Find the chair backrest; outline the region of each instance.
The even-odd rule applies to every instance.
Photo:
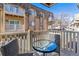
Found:
[[[4,46],[1,47],[1,52],[3,56],[14,56],[18,55],[18,43],[16,39],[14,40],[8,44]]]

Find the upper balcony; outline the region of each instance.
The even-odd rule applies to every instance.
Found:
[[[21,16],[24,16],[25,12],[26,11],[22,8],[21,7],[9,4],[5,4],[4,7],[5,13],[8,14]]]

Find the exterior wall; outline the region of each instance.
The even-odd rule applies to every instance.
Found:
[[[3,26],[2,30],[4,31],[1,32],[6,32],[6,28],[5,30],[6,26],[6,21],[13,20],[18,20],[19,21],[21,26],[19,27],[22,27],[23,30],[20,31],[25,31],[25,22],[24,24],[25,20],[24,22],[25,18],[25,12],[22,16],[16,13],[11,12],[7,12],[3,6],[3,23],[2,28]],[[23,8],[19,6],[18,8],[22,10]],[[15,4],[11,4],[9,5],[16,6],[16,4],[14,5]],[[6,5],[5,3],[4,6]],[[15,32],[16,32],[16,31],[15,30]]]
[[[76,14],[74,17],[74,19],[71,23],[69,27],[70,28],[75,31],[79,31],[79,14]]]
[[[44,27],[44,30],[47,31],[48,29],[48,18],[46,17],[44,21],[44,25],[43,23]]]
[[[5,15],[5,21],[8,20],[19,20],[22,25],[24,24],[24,17],[13,16],[9,15]]]
[[[28,25],[30,26],[28,26],[30,30],[35,31],[36,29],[36,15],[37,17],[36,13],[37,15],[36,8],[34,8],[31,4],[29,8],[31,13],[30,15],[29,13]]]
[[[4,6],[3,8],[2,12],[3,10],[2,15],[3,16],[0,15],[1,18],[2,16],[2,22],[0,24],[0,28],[1,26],[0,31],[1,32],[5,32],[6,28],[5,30],[5,22],[8,20],[14,20],[12,19],[17,20],[19,20],[21,25],[22,25],[24,30],[22,31],[27,31],[29,29],[33,30],[34,31],[47,31],[48,29],[48,17],[50,13],[50,12],[47,11],[34,6],[30,4],[28,4],[29,5],[29,9],[33,9],[36,13],[37,15],[31,15],[26,13],[25,12],[23,16],[18,15],[15,13],[6,12],[4,9]],[[32,29],[32,27],[30,27],[29,21],[34,21],[34,28]],[[25,10],[26,6],[25,8],[23,7],[27,5],[27,4],[22,4],[24,5],[20,4],[19,7],[21,9]],[[43,13],[45,17],[44,18],[40,16],[41,11]],[[40,21],[41,17],[43,20],[43,21],[44,22],[40,23],[41,19]],[[42,27],[44,28],[40,29],[41,25],[42,24],[43,24]],[[10,5],[16,6],[16,4],[12,4]],[[0,13],[1,15],[1,11],[0,9]],[[34,16],[34,20],[33,18]],[[26,11],[27,11],[27,10],[26,9]],[[30,11],[29,10],[29,12],[30,12]],[[38,15],[38,14],[39,14],[40,15]],[[46,17],[46,15],[47,15],[47,16]]]
[[[25,31],[23,30],[24,28],[24,24],[25,26],[24,21],[24,17],[20,17],[16,16],[5,15],[5,26],[6,24],[5,29],[7,27],[7,26],[6,22],[9,21],[7,22],[12,21],[19,21],[19,24],[20,28],[16,30],[21,31]],[[5,30],[5,31],[6,31],[7,30]]]
[[[35,22],[35,30],[38,31],[39,31],[39,25],[40,27],[39,23],[40,25],[39,21],[40,21],[39,17],[36,17]]]
[[[30,4],[29,7],[30,5],[29,9],[34,9],[35,10],[37,14],[34,19],[35,26],[34,27],[34,31],[47,31],[48,29],[48,17],[50,14],[54,15],[52,13],[45,10],[39,8]],[[43,16],[43,13],[45,17],[44,18],[39,15],[42,14]],[[29,21],[32,19],[33,20],[32,16],[33,17],[35,15],[31,16],[32,17],[28,19],[30,20]],[[39,22],[41,22],[41,18],[43,22],[41,23]],[[42,26],[41,30],[40,28]],[[44,25],[42,25],[40,24],[42,24]],[[32,28],[31,30],[33,30]]]

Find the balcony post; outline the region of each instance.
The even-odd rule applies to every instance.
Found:
[[[3,28],[2,26],[2,32],[6,31],[5,30],[5,4],[3,4],[3,18],[2,16],[3,20],[2,24]]]
[[[31,39],[31,32],[32,31],[28,30],[27,39],[28,43],[27,41],[28,45],[28,52],[31,52],[32,50],[32,46],[31,42],[32,44]]]

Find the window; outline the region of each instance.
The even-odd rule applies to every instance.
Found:
[[[15,25],[19,24],[19,20],[10,20],[10,24],[14,24]]]
[[[6,23],[6,28],[5,26],[6,30],[7,31],[14,31],[20,29],[21,26],[19,20],[7,20]]]
[[[14,24],[14,21],[10,21],[10,24]]]
[[[19,21],[15,21],[15,24],[19,24]]]

